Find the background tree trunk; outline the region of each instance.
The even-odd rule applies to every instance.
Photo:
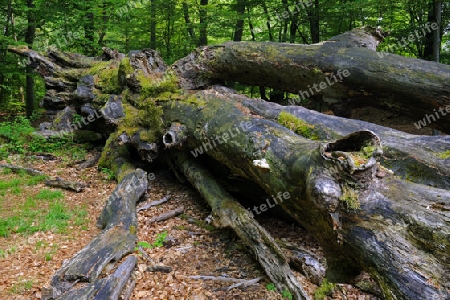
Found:
[[[150,30],[149,28],[150,34],[150,48],[153,49],[157,49],[156,38],[156,9],[157,11],[156,4],[156,0],[151,0],[150,3]]]
[[[200,6],[199,13],[200,17],[199,32],[199,37],[198,46],[208,45],[207,33],[208,21],[208,12],[207,14],[208,8],[207,9],[208,4],[208,0],[200,0]]]
[[[29,118],[32,115],[35,109],[35,93],[33,73],[34,69],[28,65],[26,67],[26,95],[25,99],[26,103],[26,114]],[[35,7],[34,0],[27,0],[27,9],[28,7],[27,16],[27,21],[28,23],[26,32],[25,41],[31,49],[35,38],[36,30],[36,24]]]

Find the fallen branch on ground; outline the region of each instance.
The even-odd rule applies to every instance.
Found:
[[[78,182],[73,182],[64,180],[58,177],[54,178],[56,179],[49,179],[44,182],[48,186],[56,188],[60,188],[68,190],[77,192],[77,193],[81,192],[85,189],[86,185],[86,184]]]
[[[168,195],[161,199],[156,201],[153,201],[138,208],[137,211],[138,212],[145,210],[146,210],[151,207],[159,205],[168,201],[171,197],[170,193],[169,195]]]
[[[153,272],[157,272],[170,273],[172,271],[172,267],[163,265],[154,265],[152,266],[148,266],[146,270],[146,271]]]
[[[227,282],[244,283],[258,279],[258,281],[262,279],[261,278],[251,279],[253,280],[244,279],[240,279],[227,277],[221,276],[206,276],[198,275],[196,276],[190,276],[188,277],[192,279],[203,280],[211,280]]]
[[[17,173],[21,171],[25,172],[30,175],[35,176],[44,176],[48,178],[45,182],[45,185],[51,187],[64,189],[73,191],[77,192],[81,192],[85,189],[86,185],[85,183],[68,181],[62,179],[58,177],[52,178],[44,173],[36,169],[18,166],[7,164],[0,164],[0,168],[6,168],[12,170],[12,172]]]
[[[23,171],[33,176],[49,176],[44,173],[38,170],[32,168],[28,168],[19,166],[16,166],[8,164],[0,164],[0,168],[6,168],[11,170],[12,172],[17,173],[21,171]]]
[[[163,221],[171,218],[181,214],[184,212],[184,206],[183,206],[176,208],[176,209],[169,212],[165,213],[153,218],[149,221],[150,223]]]

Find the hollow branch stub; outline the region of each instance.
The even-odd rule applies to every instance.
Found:
[[[172,123],[170,128],[169,129],[163,136],[163,143],[167,149],[168,148],[174,147],[181,148],[183,144],[183,142],[187,139],[186,130],[186,126],[179,123]]]
[[[337,171],[344,171],[358,176],[370,174],[375,174],[377,167],[377,160],[383,154],[381,142],[377,135],[371,131],[366,130],[353,133],[333,142],[321,145],[321,155],[326,160],[331,161],[337,165],[339,170]]]

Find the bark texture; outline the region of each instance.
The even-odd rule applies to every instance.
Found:
[[[174,64],[173,68],[180,78],[182,86],[188,89],[196,89],[224,81],[235,81],[254,86],[265,86],[298,94],[302,98],[321,96],[324,101],[354,101],[360,103],[379,105],[397,110],[417,120],[422,120],[427,115],[431,115],[429,125],[448,132],[450,125],[450,114],[444,110],[450,105],[450,66],[437,63],[399,56],[394,54],[375,52],[376,47],[383,38],[384,33],[372,28],[365,28],[341,35],[321,44],[307,45],[261,42],[229,42],[219,45],[200,48]]]

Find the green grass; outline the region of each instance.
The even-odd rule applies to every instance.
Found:
[[[31,280],[24,280],[20,282],[15,284],[14,284],[10,291],[11,294],[21,294],[31,289],[33,285],[33,281]]]
[[[58,233],[63,232],[69,224],[70,220],[73,220],[74,225],[87,229],[86,225],[88,221],[87,216],[88,214],[84,207],[73,211],[68,208],[64,202],[64,195],[62,191],[43,188],[37,194],[25,196],[25,200],[12,209],[6,216],[0,219],[0,237],[7,237],[13,233],[18,233],[26,235],[39,231],[53,231]],[[7,192],[14,193],[14,188],[24,188],[18,184],[26,185],[30,183],[37,183],[41,179],[37,178],[32,179],[26,178],[14,179],[2,182],[2,186]],[[0,199],[0,206],[6,199]]]
[[[72,219],[74,226],[81,226],[81,230],[87,230],[88,218],[88,213],[85,206],[71,210],[64,204],[64,194],[62,191],[45,188],[40,189],[34,196],[28,192],[30,186],[34,186],[46,179],[46,176],[33,176],[26,174],[21,174],[9,179],[0,181],[0,237],[7,237],[13,233],[18,233],[27,235],[39,231],[46,231],[51,230],[58,233],[64,231]],[[13,194],[22,196],[23,201],[19,201],[17,205],[9,206],[6,212],[5,205],[10,203],[6,202]]]
[[[83,159],[86,155],[86,149],[81,145],[74,143],[71,136],[46,138],[33,134],[36,130],[31,125],[30,120],[22,116],[18,116],[13,122],[4,122],[0,123],[0,159],[6,158],[11,154],[24,154],[28,152],[41,152],[54,153],[62,156],[66,156],[74,160],[78,160]]]

